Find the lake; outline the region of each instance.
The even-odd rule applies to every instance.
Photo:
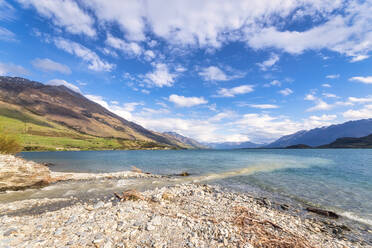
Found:
[[[48,162],[54,165],[50,168],[55,171],[78,172],[112,172],[126,170],[130,170],[132,165],[148,172],[165,175],[170,175],[187,171],[195,181],[219,184],[225,187],[240,191],[271,192],[287,198],[328,208],[350,218],[367,224],[372,225],[372,149],[310,149],[298,150],[276,149],[243,149],[241,150],[189,150],[143,151],[82,151],[21,153],[24,158],[39,162]]]

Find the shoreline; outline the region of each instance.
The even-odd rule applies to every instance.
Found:
[[[33,199],[14,202],[7,204],[0,204],[0,209],[3,214],[0,217],[0,246],[5,247],[36,246],[36,245],[52,247],[65,245],[73,247],[83,246],[94,247],[115,247],[119,244],[129,247],[143,246],[150,247],[223,247],[254,247],[249,245],[265,242],[272,247],[279,247],[285,243],[292,245],[286,247],[369,247],[368,241],[350,239],[349,234],[352,230],[333,219],[327,218],[319,218],[315,215],[311,218],[303,218],[295,214],[297,209],[278,209],[275,202],[250,196],[244,193],[230,192],[221,187],[201,184],[188,183],[169,186],[138,192],[139,197],[120,202],[113,194],[100,198],[81,200],[77,198]]]

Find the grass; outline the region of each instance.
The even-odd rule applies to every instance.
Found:
[[[0,131],[0,153],[5,154],[14,154],[18,153],[23,150],[21,149],[23,148],[21,144],[21,142],[17,136],[5,133],[2,131]]]
[[[8,106],[0,106],[0,126],[6,134],[19,136],[20,145],[24,147],[23,151],[44,151],[67,150],[106,150],[129,149],[169,149],[169,147],[164,145],[160,145],[154,142],[113,138],[97,137],[80,133],[74,130],[31,113],[26,113]]]

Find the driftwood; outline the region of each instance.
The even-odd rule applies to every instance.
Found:
[[[236,216],[233,221],[240,229],[241,234],[243,238],[243,244],[247,242],[251,244],[255,247],[266,248],[313,248],[306,238],[300,235],[293,233],[285,228],[271,221],[267,220],[263,220],[258,216],[245,207],[239,206],[241,207],[235,207]]]
[[[114,195],[121,201],[125,201],[129,200],[131,201],[144,200],[145,198],[141,193],[137,191],[132,189],[133,190],[128,190],[123,192],[122,195],[119,194],[115,192]]]

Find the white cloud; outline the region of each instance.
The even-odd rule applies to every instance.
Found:
[[[371,17],[369,13],[372,11],[372,3],[369,1],[363,2],[356,2],[352,1],[347,3],[340,1],[334,2],[336,8],[343,6],[344,10],[342,14],[328,15],[327,21],[304,31],[290,30],[281,30],[279,31],[277,27],[271,26],[261,29],[258,28],[254,30],[249,29],[247,32],[247,41],[250,46],[257,49],[272,47],[283,50],[289,53],[296,54],[302,53],[306,50],[315,50],[328,49],[349,56],[354,60],[365,59],[372,48],[371,37],[372,39]]]
[[[352,61],[358,61],[367,58],[372,49],[371,39],[372,35],[371,20],[372,5],[371,1],[344,1],[340,0],[331,2],[323,0],[283,1],[257,0],[248,1],[242,0],[231,1],[215,0],[206,0],[202,2],[195,0],[186,1],[180,0],[169,1],[165,0],[122,1],[108,0],[82,0],[77,2],[70,0],[17,0],[27,6],[33,5],[41,15],[51,18],[54,24],[72,33],[82,33],[92,37],[96,34],[93,21],[97,19],[98,27],[104,29],[117,25],[123,32],[127,41],[152,41],[154,37],[165,41],[172,45],[184,48],[191,47],[199,47],[215,49],[231,41],[245,41],[252,49],[259,49],[271,47],[283,50],[290,53],[301,53],[307,50],[317,50],[326,49],[350,56]],[[306,17],[314,21],[314,26],[307,29],[290,29],[285,27],[300,27]],[[94,18],[89,15],[94,14]]]
[[[92,37],[96,36],[96,32],[94,28],[94,19],[81,9],[78,4],[74,1],[70,0],[16,0],[26,7],[28,7],[31,5],[36,9],[38,13],[47,18],[51,19],[54,25],[65,28],[65,30],[73,34],[83,34]]]
[[[70,68],[67,66],[47,58],[42,59],[38,58],[35,58],[31,63],[33,66],[43,71],[54,71],[66,74],[70,74],[71,72]]]
[[[209,117],[209,121],[214,122],[219,122],[224,119],[231,118],[237,115],[236,114],[236,113],[232,111],[224,111],[226,112],[221,112],[217,114],[210,118]]]
[[[327,75],[326,78],[329,79],[336,79],[340,77],[340,75],[338,74],[334,74],[330,75]]]
[[[324,110],[329,110],[333,108],[334,106],[330,104],[329,104],[321,99],[317,99],[319,100],[316,100],[316,105],[306,110],[308,111],[308,112]]]
[[[215,66],[210,66],[206,68],[201,69],[203,70],[199,72],[199,75],[203,77],[204,80],[209,81],[225,81],[230,80],[230,79],[225,72],[224,72],[219,68]]]
[[[304,99],[304,100],[313,101],[317,99],[313,94],[307,94]]]
[[[137,106],[141,106],[145,104],[141,102],[128,102],[130,103],[125,103],[123,106],[123,108],[125,111],[132,112],[136,109]]]
[[[352,62],[356,62],[364,60],[370,57],[369,55],[358,55],[354,57],[349,61]]]
[[[322,94],[324,97],[331,98],[338,98],[337,95],[330,93],[324,93]]]
[[[280,59],[278,55],[273,53],[274,54],[271,54],[270,58],[265,61],[264,61],[261,63],[256,64],[259,66],[261,70],[265,71],[267,70],[276,64],[279,60]]]
[[[331,88],[331,85],[329,84],[323,84],[320,86],[327,88]]]
[[[293,93],[293,91],[291,89],[287,88],[286,89],[280,90],[279,93],[285,96],[287,96]]]
[[[350,120],[354,120],[368,118],[372,118],[372,105],[365,105],[363,108],[355,110],[351,109],[343,113],[343,117]]]
[[[285,117],[276,117],[265,114],[250,113],[244,115],[238,120],[233,123],[238,126],[240,130],[244,130],[244,133],[248,135],[251,140],[256,141],[265,142],[272,141],[284,135],[292,133],[300,130],[303,126],[299,123],[294,122],[289,119]]]
[[[0,27],[0,40],[5,41],[16,41],[16,35],[14,33],[7,29],[3,27]],[[1,15],[1,11],[0,13]]]
[[[0,20],[7,21],[11,21],[15,19],[15,10],[13,6],[8,3],[4,0],[0,0]]]
[[[328,115],[324,114],[320,116],[310,116],[309,118],[310,120],[319,121],[331,121],[337,118],[337,115]]]
[[[153,67],[155,67],[153,71],[148,73],[144,75],[145,81],[149,86],[156,87],[169,87],[173,86],[173,84],[177,75],[175,73],[171,73],[167,65],[162,63],[158,63]]]
[[[282,83],[278,80],[274,80],[269,83],[265,84],[264,83],[264,87],[278,86],[278,87],[282,85]]]
[[[367,103],[372,102],[372,96],[368,96],[370,97],[361,98],[353,97],[349,97],[348,100],[353,103]]]
[[[134,42],[126,42],[126,41],[115,37],[110,34],[108,34],[105,43],[110,46],[114,48],[122,51],[127,54],[131,55],[135,55],[137,56],[142,54],[143,53],[143,49],[142,48],[138,43]]]
[[[9,64],[3,63],[0,62],[0,76],[13,76],[28,75],[29,73],[24,67],[10,63]]]
[[[152,50],[146,50],[144,53],[145,59],[148,61],[150,61],[155,58],[156,55],[155,54]],[[178,71],[177,69],[176,67],[176,71]]]
[[[169,101],[174,103],[178,106],[183,107],[190,107],[194,106],[208,103],[209,102],[202,97],[190,97],[180,96],[175,94],[171,94],[168,99]]]
[[[357,76],[355,77],[349,78],[349,81],[355,81],[367,84],[372,84],[372,76],[363,77],[359,76]]]
[[[254,91],[254,86],[252,85],[242,85],[240,86],[239,86],[231,88],[222,88],[217,91],[217,96],[222,97],[234,97],[237,95],[245,94]]]
[[[101,59],[96,53],[82,45],[75,42],[71,41],[61,38],[55,38],[54,41],[55,45],[59,48],[67,52],[80,58],[84,61],[88,63],[88,68],[94,71],[111,71],[114,67],[114,65],[107,62]]]
[[[49,81],[45,84],[55,86],[60,86],[62,85],[78,93],[81,93],[80,89],[76,86],[64,80],[60,79],[54,79]]]
[[[250,104],[249,106],[254,108],[263,109],[276,109],[280,107],[278,105],[268,104]]]
[[[145,39],[144,28],[145,30],[145,21],[144,17],[146,9],[146,4],[142,1],[125,1],[107,0],[103,1],[99,0],[82,0],[82,2],[93,10],[100,21],[104,23],[109,25],[113,23],[118,24],[122,31],[124,31],[127,39],[139,41]]]

